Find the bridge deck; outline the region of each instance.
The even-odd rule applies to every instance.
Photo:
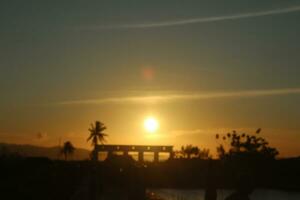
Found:
[[[166,152],[171,153],[173,150],[173,146],[161,145],[99,145],[96,147],[96,151],[101,152],[105,151],[107,152],[114,151],[139,152]]]

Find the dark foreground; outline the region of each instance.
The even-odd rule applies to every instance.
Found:
[[[0,160],[0,185],[1,191],[0,198],[13,200],[16,199],[28,199],[33,200],[37,199],[50,200],[84,199],[88,200],[105,199],[146,199],[146,196],[151,196],[152,199],[159,198],[150,195],[146,195],[146,188],[184,188],[188,189],[197,188],[206,188],[208,182],[216,188],[225,188],[234,189],[236,181],[236,174],[250,173],[250,172],[241,171],[231,166],[225,166],[222,162],[217,160],[213,161],[194,159],[196,160],[173,160],[160,163],[149,163],[146,165],[141,165],[130,159],[125,157],[118,157],[110,159],[104,162],[78,161],[54,161],[44,158],[38,158],[2,157]],[[254,170],[251,177],[252,186],[258,188],[267,188],[294,191],[300,191],[300,159],[290,159],[288,160],[282,160],[265,163],[258,163]]]

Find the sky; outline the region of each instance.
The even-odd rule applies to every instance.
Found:
[[[173,145],[177,148],[187,144],[197,145],[201,148],[210,148],[213,153],[219,142],[215,140],[215,133],[224,134],[231,130],[252,133],[258,128],[262,128],[262,135],[269,141],[271,146],[277,147],[283,157],[300,155],[300,104],[300,45],[300,0],[252,0],[154,1],[71,1],[7,1],[0,1],[0,142],[53,146],[69,139],[76,147],[91,148],[90,144],[86,142],[89,127],[96,119],[101,121],[107,126],[108,144],[152,144]],[[143,120],[149,116],[155,117],[159,123],[159,130],[152,134],[147,133],[143,126]]]

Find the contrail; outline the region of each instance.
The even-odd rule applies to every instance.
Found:
[[[295,12],[299,12],[300,10],[300,6],[295,6],[291,7],[283,8],[279,9],[269,10],[253,12],[237,14],[233,15],[222,16],[218,16],[199,18],[195,18],[179,20],[171,21],[166,21],[149,23],[131,24],[116,25],[106,26],[101,26],[89,27],[89,29],[121,29],[142,28],[149,28],[160,27],[177,26],[191,24],[204,23],[222,21],[229,20],[233,20],[246,18],[261,17],[261,16],[276,15],[290,13]]]
[[[140,96],[118,97],[108,98],[96,99],[76,100],[59,102],[58,105],[86,105],[101,104],[116,103],[120,104],[125,103],[161,103],[173,101],[185,101],[209,99],[228,98],[238,98],[249,97],[272,96],[285,95],[296,94],[300,94],[300,88],[287,88],[283,89],[279,89],[259,90],[245,90],[229,92],[215,92],[201,93],[201,92],[185,94],[170,94],[166,95],[144,96]]]

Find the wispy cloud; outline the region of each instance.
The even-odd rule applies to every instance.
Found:
[[[300,88],[285,88],[283,89],[278,89],[256,90],[246,90],[226,92],[208,92],[186,93],[182,93],[162,95],[146,96],[140,96],[118,97],[106,98],[94,99],[78,100],[64,101],[55,104],[64,105],[84,105],[97,104],[120,103],[161,103],[173,101],[187,101],[208,99],[229,98],[257,97],[266,96],[291,95],[289,94],[300,94]]]
[[[253,12],[243,13],[231,15],[220,16],[204,17],[198,18],[182,19],[171,21],[164,21],[148,23],[130,24],[113,25],[107,26],[97,26],[86,28],[87,29],[93,30],[102,29],[127,29],[136,28],[134,29],[143,28],[151,28],[160,27],[177,26],[191,24],[205,23],[221,21],[230,20],[236,20],[240,19],[249,18],[259,17],[271,15],[277,15],[291,13],[300,11],[300,6],[294,6],[290,7],[277,9]]]
[[[169,136],[174,137],[185,136],[190,135],[205,134],[211,134],[212,132],[212,130],[210,129],[190,129],[186,130],[174,130],[170,132]],[[215,131],[214,129],[213,131]]]
[[[199,135],[203,136],[204,135],[211,136],[215,136],[215,134],[228,134],[226,133],[231,132],[234,130],[238,132],[242,132],[253,133],[257,130],[256,126],[255,128],[251,127],[225,127],[221,128],[213,128],[195,129],[186,129],[176,130],[172,130],[168,136],[176,137],[192,135]]]

